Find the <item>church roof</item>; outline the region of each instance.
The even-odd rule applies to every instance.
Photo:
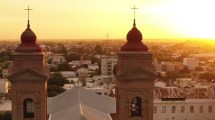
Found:
[[[59,95],[54,97],[48,98],[48,113],[50,116],[50,120],[102,120],[111,120],[109,113],[115,113],[116,111],[116,106],[115,99],[112,98],[108,96],[102,96],[90,91],[80,87],[74,87],[74,88]]]
[[[74,88],[63,93],[57,96],[48,98],[48,108],[49,120],[111,120],[109,114],[116,113],[116,100],[110,97],[106,96],[98,95],[91,91],[89,91],[83,88],[78,87],[74,87]],[[168,100],[168,98],[171,100],[175,98],[195,99],[198,100],[215,99],[215,88],[154,88],[154,100],[159,99]],[[11,111],[12,107],[11,102],[10,100],[6,101],[3,101],[2,105],[0,100],[0,111]],[[156,101],[153,102],[156,104]]]

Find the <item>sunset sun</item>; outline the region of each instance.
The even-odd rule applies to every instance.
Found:
[[[176,0],[172,1],[168,1],[154,6],[146,8],[147,12],[152,15],[157,16],[159,22],[159,20],[165,21],[165,26],[171,30],[175,33],[179,35],[178,37],[182,37],[180,36],[191,38],[205,38],[214,39],[215,37],[215,16],[213,13],[215,10],[214,6],[213,6],[215,2],[213,1],[207,0],[203,1],[189,0]]]
[[[136,20],[138,28],[143,32],[144,38],[150,38],[157,39],[161,38],[168,39],[174,38],[178,39],[189,38],[200,38],[215,39],[215,14],[213,13],[215,9],[214,5],[215,1],[211,0],[139,0],[117,0],[119,1],[112,0],[92,2],[93,1],[83,0],[78,1],[64,0],[64,2],[56,0],[48,1],[36,0],[38,1],[30,0],[21,0],[18,2],[14,0],[9,1],[3,0],[0,3],[2,10],[0,22],[2,30],[0,34],[1,39],[18,39],[21,31],[23,31],[23,26],[26,25],[27,19],[27,13],[23,10],[29,5],[33,10],[30,15],[31,26],[34,27],[34,31],[39,34],[39,38],[46,39],[54,38],[57,39],[90,39],[94,38],[99,39],[106,39],[107,33],[110,38],[124,39],[127,32],[131,28],[133,20],[133,12],[131,8],[135,5],[138,9],[136,11]]]

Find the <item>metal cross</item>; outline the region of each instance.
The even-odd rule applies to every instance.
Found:
[[[24,10],[28,10],[28,21],[29,19],[29,11],[34,9],[29,9],[29,5],[28,8]]]
[[[136,10],[137,9],[139,9],[135,7],[135,4],[133,8],[130,8],[134,10],[134,18],[135,20],[135,16],[136,12],[135,14]]]

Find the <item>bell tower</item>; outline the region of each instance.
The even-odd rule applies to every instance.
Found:
[[[9,75],[8,79],[9,79],[11,83],[12,101],[12,120],[47,120],[47,80],[49,76],[49,69],[45,62],[44,53],[41,48],[37,45],[36,40],[36,36],[32,30],[30,28],[29,18],[28,20],[27,29],[22,33],[21,38],[21,43],[15,51],[13,55],[13,65],[10,69]],[[28,8],[28,19],[29,17],[29,6]]]
[[[122,46],[120,51],[118,54],[118,61],[116,71],[116,79],[117,77],[116,86],[117,114],[117,120],[153,120],[153,93],[155,74],[155,69],[152,63],[152,53],[148,51],[148,50],[147,46],[142,43],[142,36],[141,32],[136,28],[135,18],[134,20],[133,27],[128,33],[127,36],[127,40],[126,44]],[[136,8],[134,7],[134,12]]]

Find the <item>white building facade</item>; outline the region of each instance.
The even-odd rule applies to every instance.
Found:
[[[101,65],[101,75],[106,76],[113,76],[113,69],[117,62],[117,56],[102,56]]]
[[[184,101],[182,100],[163,101],[160,99],[155,99],[154,102],[154,120],[215,120],[214,111],[215,113],[215,99],[185,99]]]
[[[153,114],[154,118],[153,120],[215,120],[214,111],[215,113],[215,101],[214,96],[215,98],[214,88],[206,89],[208,88],[175,88],[171,89],[155,88],[154,93],[154,105],[153,109],[154,115]]]

